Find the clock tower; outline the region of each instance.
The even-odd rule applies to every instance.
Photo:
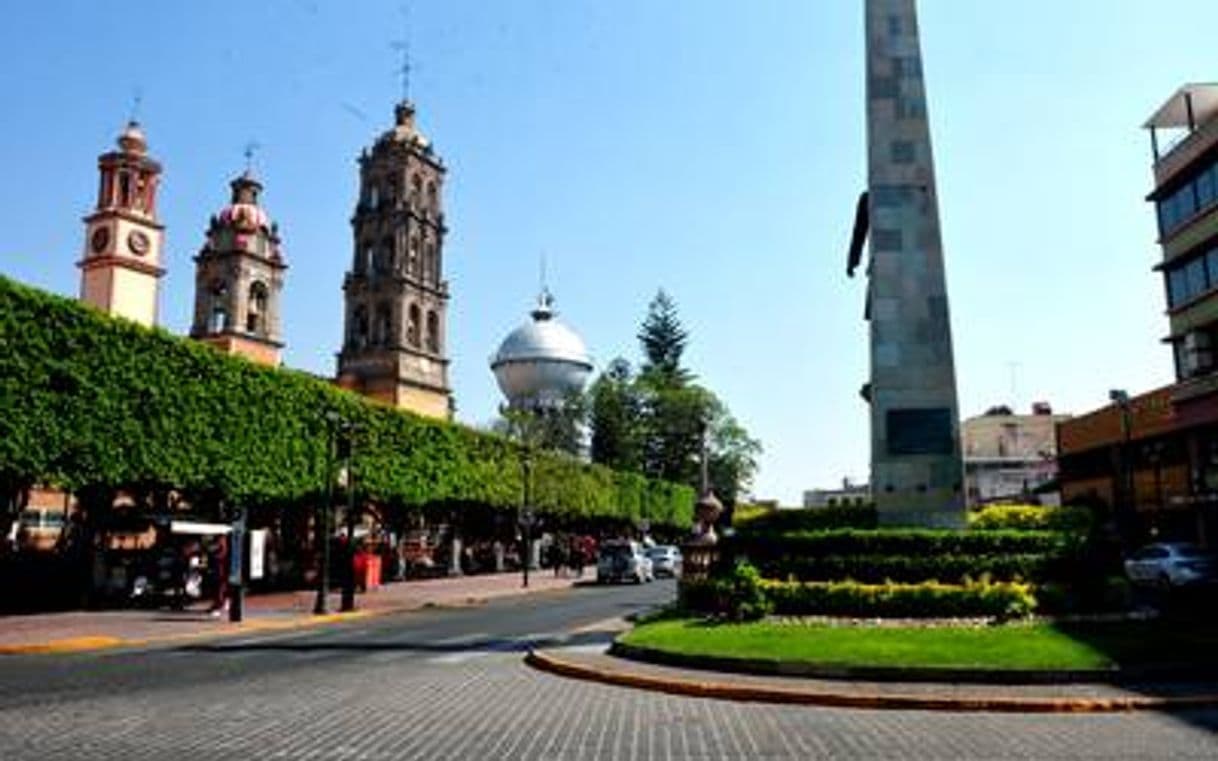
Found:
[[[145,137],[138,123],[131,120],[118,138],[118,150],[103,154],[98,161],[100,180],[96,208],[85,220],[86,226],[84,254],[78,266],[81,270],[80,300],[106,312],[149,326],[156,324],[159,281],[165,271],[162,267],[163,226],[156,220],[156,193],[161,171],[161,165],[148,156]]]

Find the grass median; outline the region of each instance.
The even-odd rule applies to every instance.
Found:
[[[680,617],[644,623],[621,637],[623,643],[682,655],[761,660],[815,665],[1020,670],[1102,670],[1193,665],[1218,667],[1218,624],[1157,621],[1062,623],[1031,622],[1000,625],[925,627],[842,625],[797,621],[765,621],[735,624]]]

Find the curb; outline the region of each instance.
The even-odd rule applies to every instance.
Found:
[[[713,698],[732,701],[885,710],[929,710],[963,712],[1026,713],[1098,713],[1149,710],[1175,710],[1218,706],[1218,693],[1198,695],[1161,697],[1138,696],[1114,698],[1028,698],[985,696],[971,698],[901,694],[867,694],[821,691],[762,685],[746,685],[660,676],[607,668],[598,668],[569,661],[543,651],[531,650],[525,658],[526,663],[539,670],[571,678],[689,697]]]
[[[800,677],[829,680],[881,682],[916,682],[997,685],[1039,685],[1072,684],[1136,685],[1154,680],[1187,682],[1212,681],[1218,677],[1216,668],[1181,664],[1142,668],[1110,669],[1001,669],[900,666],[857,666],[722,656],[692,655],[626,643],[618,639],[611,644],[607,654],[629,660],[677,668],[762,676]]]

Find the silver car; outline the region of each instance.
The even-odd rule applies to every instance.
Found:
[[[1150,544],[1138,550],[1125,561],[1125,571],[1130,581],[1136,584],[1155,585],[1166,588],[1172,588],[1218,581],[1218,562],[1213,555],[1191,543],[1173,542]]]
[[[682,556],[678,547],[670,545],[658,545],[647,549],[646,554],[652,563],[653,574],[657,577],[663,576],[676,577],[680,575],[682,564]]]
[[[638,542],[627,540],[605,541],[599,548],[597,563],[597,583],[604,583],[619,581],[632,581],[638,583],[651,582],[654,578],[651,562],[643,551],[641,546]]]

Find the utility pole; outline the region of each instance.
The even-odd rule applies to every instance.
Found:
[[[344,469],[346,476],[347,505],[346,510],[346,529],[347,549],[345,561],[344,580],[340,610],[344,612],[354,611],[355,607],[355,557],[356,553],[355,536],[356,501],[355,496],[355,479],[352,465],[354,441],[353,425],[345,423],[339,440],[340,454],[344,459]]]

